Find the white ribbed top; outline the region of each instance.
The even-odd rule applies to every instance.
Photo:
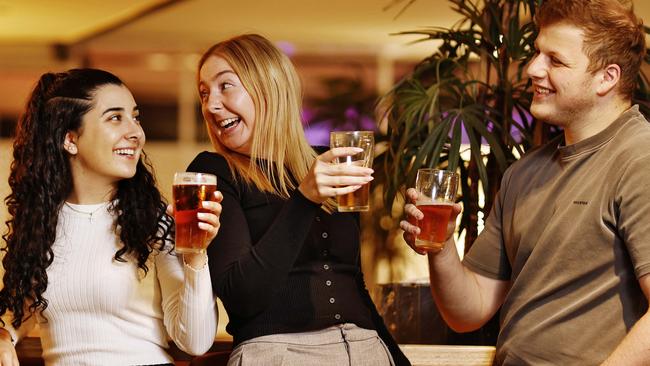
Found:
[[[112,259],[121,244],[113,226],[114,218],[108,211],[107,203],[98,205],[65,205],[60,213],[56,241],[53,247],[54,261],[48,269],[48,286],[44,296],[50,304],[43,314],[47,320],[39,319],[44,358],[47,365],[141,365],[174,362],[166,352],[168,334],[182,350],[192,354],[202,354],[212,345],[216,332],[217,314],[207,265],[196,271],[182,263],[182,258],[166,252],[152,253],[148,263],[149,271],[145,277],[133,259],[123,263]],[[21,327],[20,335],[27,331]],[[92,216],[83,212],[93,212]]]

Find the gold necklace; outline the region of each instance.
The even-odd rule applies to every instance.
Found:
[[[70,209],[75,212],[80,214],[87,215],[90,222],[92,222],[93,216],[93,215],[101,209],[105,207],[105,204],[102,204],[97,208],[91,211],[85,211],[77,209],[67,202],[64,202],[64,206],[65,205]]]

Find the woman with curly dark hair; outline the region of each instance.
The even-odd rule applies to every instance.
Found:
[[[44,359],[47,365],[135,365],[170,364],[174,361],[166,352],[168,334],[181,349],[196,355],[205,352],[213,342],[217,321],[206,254],[176,255],[173,251],[173,224],[142,149],[146,138],[140,124],[139,111],[131,93],[117,77],[105,71],[93,69],[74,69],[61,73],[45,73],[40,79],[29,99],[26,111],[19,121],[15,140],[9,182],[11,194],[5,199],[10,216],[5,236],[4,287],[0,292],[0,311],[4,328],[0,328],[0,365],[18,365],[14,344],[38,322],[40,328]],[[202,203],[211,212],[199,214],[200,227],[214,237],[219,228],[221,194],[216,192],[214,201]]]

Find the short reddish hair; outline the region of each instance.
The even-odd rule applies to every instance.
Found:
[[[564,22],[574,25],[583,30],[584,34],[583,50],[590,60],[589,71],[594,72],[610,64],[617,64],[621,69],[621,79],[619,83],[619,90],[622,95],[631,99],[635,91],[637,78],[646,51],[644,30],[642,20],[636,17],[633,11],[633,7],[630,0],[544,0],[535,17],[535,22],[538,29],[555,23]]]

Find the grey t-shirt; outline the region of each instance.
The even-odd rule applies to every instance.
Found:
[[[473,271],[487,277],[510,281],[511,285],[501,310],[501,329],[497,345],[496,365],[597,365],[611,353],[638,319],[645,313],[648,305],[636,279],[650,272],[650,125],[634,106],[603,131],[574,145],[562,146],[562,140],[558,139],[528,154],[509,168],[502,181],[501,188],[483,231],[464,260],[464,264]]]

